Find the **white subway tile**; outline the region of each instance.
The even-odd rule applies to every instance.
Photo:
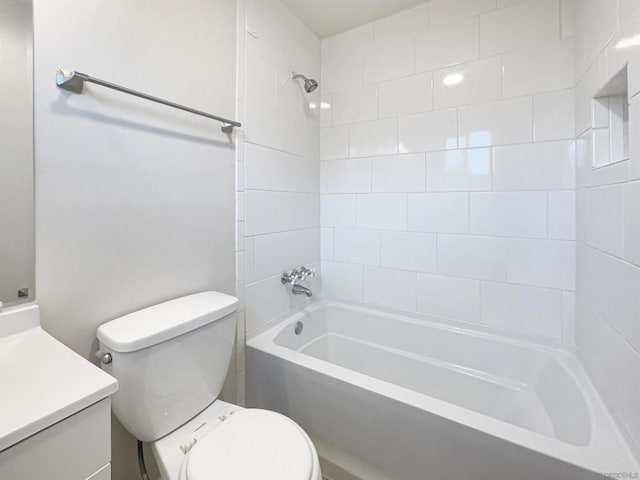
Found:
[[[433,74],[430,72],[422,74],[413,75],[380,83],[378,86],[378,114],[380,118],[404,115],[429,111],[433,109]]]
[[[325,194],[321,196],[321,225],[324,227],[356,227],[356,216],[357,208],[356,195],[329,195]]]
[[[321,264],[321,277],[322,293],[327,296],[355,301],[362,301],[364,288],[363,281],[363,266],[359,265],[323,261]]]
[[[345,56],[336,55],[336,59],[332,54],[330,61],[322,65],[321,77],[322,93],[325,94],[341,89],[354,88],[363,85],[364,66],[363,65],[363,53],[358,53]]]
[[[245,220],[245,234],[249,236],[254,235],[275,232],[280,229],[280,198],[278,192],[269,192],[249,190],[245,192],[246,211]]]
[[[631,345],[640,352],[640,322],[638,322],[638,313],[640,309],[640,271],[639,267],[600,252],[595,252],[596,285],[597,289],[593,305],[598,313],[609,322],[612,326]]]
[[[534,238],[545,238],[547,234],[547,197],[546,192],[500,192],[490,193],[471,193],[470,203],[471,207],[470,218],[471,234],[523,237]]]
[[[386,119],[352,125],[349,128],[349,157],[376,156],[388,155],[397,153],[397,123],[396,119]]]
[[[588,233],[587,223],[588,219],[588,190],[584,189],[576,190],[576,206],[575,210],[576,224],[575,228],[576,230],[576,239],[583,244],[587,245]]]
[[[329,38],[329,51],[330,59],[334,61],[337,57],[352,55],[374,47],[374,28],[373,24],[367,24],[333,36]]]
[[[253,282],[255,279],[255,237],[245,237],[244,242],[244,273],[243,277],[245,283]]]
[[[559,0],[530,0],[512,6],[489,13],[480,17],[480,48],[481,56],[488,56],[560,39],[560,11]]]
[[[395,230],[406,230],[407,226],[407,198],[405,194],[366,194],[357,196],[357,225],[360,228]]]
[[[319,162],[269,148],[247,143],[246,148],[246,168],[245,187],[249,189],[294,191],[303,192],[318,191],[318,176]]]
[[[427,191],[487,191],[492,189],[492,158],[491,149],[487,148],[479,149],[453,150],[442,152],[435,152],[427,155]]]
[[[576,139],[576,184],[578,188],[585,188],[593,185],[593,146],[591,130],[587,130],[585,134]]]
[[[380,232],[369,230],[347,229],[335,229],[334,234],[335,250],[334,255],[335,261],[346,263],[352,263],[370,265],[380,265],[381,247]]]
[[[494,148],[493,173],[493,186],[495,190],[552,190],[571,189],[575,188],[575,149],[573,140],[557,142],[537,143],[509,146],[502,146]]]
[[[604,187],[588,189],[588,203],[587,207],[588,215],[587,230],[588,244],[594,247],[616,256],[623,257],[624,253],[624,184]]]
[[[578,299],[576,307],[576,341],[580,358],[594,383],[598,385],[604,400],[613,408],[617,415],[633,432],[636,437],[640,436],[640,412],[637,407],[640,401],[640,377],[637,372],[640,367],[640,354],[630,346],[620,334],[605,320],[596,314],[593,309]]]
[[[327,188],[327,193],[359,193],[371,191],[371,159],[366,158],[356,159],[334,160],[326,162]]]
[[[320,260],[334,260],[334,229],[330,228],[321,228],[320,233]]]
[[[576,197],[574,191],[552,191],[548,193],[549,206],[548,207],[548,234],[550,239],[575,240],[576,236]]]
[[[255,251],[254,255],[255,269],[255,278],[260,279],[280,273],[296,265],[308,264],[317,261],[320,244],[319,229],[306,229],[266,235],[255,236]]]
[[[532,287],[482,282],[481,287],[481,298],[482,322],[492,327],[514,331],[525,334],[548,337],[559,339],[562,337],[562,320],[563,308],[561,291]]]
[[[480,322],[480,282],[476,280],[425,274],[418,274],[417,287],[417,310],[421,313],[457,320],[475,322]]]
[[[382,157],[376,157],[371,160],[372,182],[371,186],[373,192],[421,192],[425,191],[425,154],[410,154]]]
[[[336,125],[353,123],[377,119],[377,111],[378,95],[376,85],[367,85],[367,86],[346,90],[337,90],[333,93],[331,105],[333,124]]]
[[[458,235],[438,235],[438,273],[461,277],[500,281],[504,281],[506,277],[506,240],[502,238]]]
[[[566,89],[554,92],[539,94],[534,97],[533,102],[534,124],[534,141],[541,141],[569,139],[574,137],[574,93],[573,89]]]
[[[465,107],[459,109],[459,148],[470,147],[478,147],[507,144],[526,143],[532,141],[532,97],[527,97],[518,98],[484,104]]]
[[[416,311],[416,273],[410,272],[370,267],[365,267],[364,276],[364,297],[365,301],[370,303],[407,311]]]
[[[430,27],[433,28],[450,24],[464,18],[474,17],[485,13],[490,12],[496,8],[496,0],[433,0],[430,4]]]
[[[251,50],[246,50],[246,94],[263,101],[273,106],[277,106],[277,68]]]
[[[325,160],[347,158],[349,150],[349,134],[348,127],[344,127],[324,128],[320,129],[320,159]]]
[[[467,193],[426,193],[422,194],[410,194],[408,201],[408,230],[413,231],[443,233],[468,233],[469,225],[469,199]]]
[[[323,128],[332,126],[333,122],[332,108],[333,96],[330,94],[326,94],[320,96],[320,127]]]
[[[382,266],[396,269],[423,272],[436,272],[437,268],[437,259],[436,252],[437,248],[436,235],[430,234],[395,232],[382,232],[382,245],[381,264]]]
[[[626,184],[624,193],[625,197],[624,210],[625,214],[624,229],[625,234],[624,247],[624,257],[630,262],[640,266],[640,182],[634,182]]]
[[[574,44],[573,39],[566,39],[532,47],[507,54],[503,56],[503,89],[504,97],[513,97],[574,87]]]
[[[416,42],[416,72],[429,71],[477,59],[479,51],[478,17],[453,23],[445,27],[432,30],[417,37]]]
[[[365,52],[364,57],[364,84],[393,79],[409,75],[415,73],[415,64],[414,42],[403,42],[402,44],[377,48]]]
[[[412,38],[428,29],[428,19],[429,7],[426,3],[384,18],[374,23],[375,45],[378,47]]]
[[[286,128],[288,117],[286,112],[258,99],[247,98],[247,106],[245,131],[246,141],[257,144],[283,150],[287,148],[287,133]]]
[[[566,290],[575,290],[575,243],[570,241],[517,239],[509,239],[507,243],[507,282]]]
[[[470,62],[436,71],[434,75],[434,106],[437,111],[441,109],[487,102],[502,99],[502,62],[500,57],[492,57],[486,59]],[[458,83],[450,84],[450,79],[457,75],[463,80]]]
[[[457,114],[455,109],[445,110],[400,117],[398,121],[399,153],[404,153],[423,152],[427,151],[451,149],[457,148]]]
[[[271,320],[286,312],[289,308],[289,301],[290,293],[285,286],[280,283],[280,275],[276,275],[260,281],[246,284],[246,328],[248,333]]]
[[[310,194],[285,192],[281,192],[279,196],[279,222],[277,231],[281,231],[317,227],[320,208],[319,195],[315,194]]]

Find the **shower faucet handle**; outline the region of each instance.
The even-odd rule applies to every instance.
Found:
[[[284,284],[293,284],[298,280],[300,280],[304,278],[300,272],[296,269],[294,269],[289,272],[283,272],[281,276],[281,283]]]
[[[306,278],[312,278],[314,277],[316,273],[316,269],[312,268],[308,268],[304,265],[299,267],[299,272],[303,279]]]
[[[316,275],[316,270],[312,268],[308,268],[304,265],[287,272],[283,272],[281,276],[281,284],[294,284],[298,281],[306,280],[304,279],[308,278],[312,278]]]

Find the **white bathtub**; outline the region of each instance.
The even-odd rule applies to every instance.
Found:
[[[640,468],[578,361],[569,351],[471,329],[330,302],[320,302],[276,324],[247,341],[247,402],[252,406],[276,410],[294,419],[310,434],[322,458],[362,479],[425,480],[506,480],[595,479],[606,473],[619,478],[636,478]],[[294,331],[297,322],[303,322],[304,330],[297,336]]]

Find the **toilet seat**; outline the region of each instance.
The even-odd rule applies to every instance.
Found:
[[[310,480],[313,472],[314,458],[313,452],[305,434],[295,423],[286,417],[275,412],[257,409],[249,409],[236,412],[194,445],[183,465],[183,480]]]

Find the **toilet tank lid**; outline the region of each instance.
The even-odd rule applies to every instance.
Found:
[[[232,296],[218,292],[205,292],[179,298],[143,309],[105,323],[98,328],[97,336],[102,344],[113,351],[123,353],[137,351],[155,345],[191,331],[231,314],[237,309],[238,299]]]

